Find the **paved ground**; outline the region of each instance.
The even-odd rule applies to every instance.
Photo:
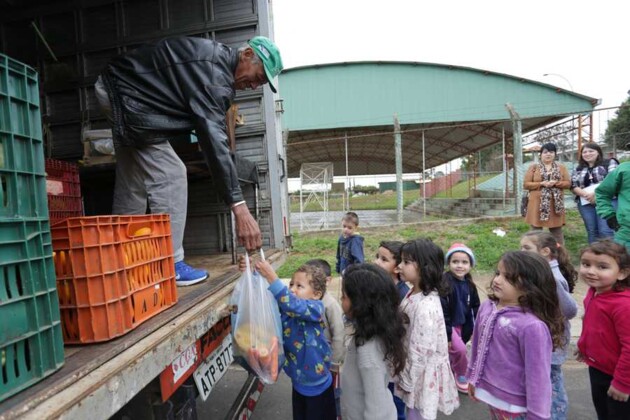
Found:
[[[591,420],[596,418],[590,395],[590,389],[586,365],[570,359],[563,366],[565,385],[569,397],[570,407],[568,420]],[[207,401],[203,403],[198,399],[198,415],[200,419],[215,418],[224,418],[229,406],[247,378],[246,372],[238,366],[232,365],[227,375],[219,382]],[[291,404],[291,384],[289,379],[285,374],[281,374],[277,383],[266,387],[256,407],[253,418],[261,420],[275,419],[282,420],[288,420],[292,419]],[[437,419],[472,420],[489,418],[487,408],[484,404],[474,402],[466,396],[460,394],[460,407],[450,416],[439,414]],[[572,321],[572,341],[573,347],[579,336],[581,329],[582,302],[586,287],[580,282],[573,294],[579,305],[580,310],[577,318]],[[490,280],[489,277],[474,278],[484,299],[486,286]],[[340,292],[340,286],[339,279],[334,279],[329,291],[338,298]]]
[[[595,420],[596,415],[591,402],[588,373],[584,365],[574,361],[569,361],[563,367],[566,385],[570,403],[569,420]],[[276,384],[266,386],[254,412],[253,420],[291,420],[292,416],[291,405],[291,384],[289,378],[283,373]],[[239,367],[233,367],[231,371],[221,380],[205,404],[198,404],[198,418],[203,419],[222,419],[229,408],[229,404],[243,384],[247,376],[244,370]],[[483,404],[475,402],[461,394],[460,407],[450,416],[439,414],[437,419],[470,420],[485,419],[489,418],[487,407]]]
[[[291,224],[291,229],[296,231],[305,230],[309,230],[334,229],[340,227],[341,219],[345,212],[339,211],[330,211],[326,213],[322,212],[308,212],[301,215],[299,212],[292,212],[290,220]],[[396,210],[361,210],[360,215],[360,227],[390,225],[394,225],[398,222]],[[403,223],[411,223],[420,222],[422,218],[421,213],[408,210],[403,210]]]

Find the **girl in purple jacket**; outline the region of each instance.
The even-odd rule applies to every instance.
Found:
[[[472,356],[468,367],[469,395],[489,405],[492,419],[513,420],[530,420],[549,419],[551,407],[551,359],[552,349],[562,347],[564,328],[555,282],[549,263],[539,255],[529,252],[515,251],[503,254],[492,282],[487,300],[480,307],[474,330],[472,344]]]

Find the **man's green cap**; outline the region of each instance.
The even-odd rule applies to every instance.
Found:
[[[249,40],[248,43],[263,63],[264,68],[271,90],[275,93],[277,92],[274,80],[280,73],[283,68],[282,60],[277,46],[268,38],[262,36],[258,36]]]

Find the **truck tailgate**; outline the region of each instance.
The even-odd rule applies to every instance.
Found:
[[[235,266],[231,265],[231,255],[224,254],[208,257],[191,257],[186,260],[197,267],[209,269],[211,279],[193,286],[178,289],[179,300],[176,305],[152,318],[124,336],[105,343],[65,347],[66,358],[65,365],[56,373],[0,404],[0,419],[27,418],[37,419],[54,417],[75,418],[107,418],[114,414],[161,372],[185,349],[227,314],[227,308],[233,288],[240,275]],[[269,249],[266,257],[275,265],[281,264],[285,256],[284,252]]]

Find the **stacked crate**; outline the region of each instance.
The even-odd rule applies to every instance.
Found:
[[[69,218],[52,226],[52,238],[55,254],[54,258],[60,302],[64,341],[69,344],[79,344],[106,341],[129,332],[138,325],[176,303],[177,298],[170,219],[166,214],[127,216],[98,216]]]
[[[39,100],[38,77],[34,69],[0,54],[0,360],[1,364],[0,387],[0,401],[33,384],[60,368],[64,359],[59,307],[52,253],[52,247],[47,205],[46,181]]]
[[[52,224],[70,217],[78,217],[83,215],[83,207],[78,165],[62,161],[51,159],[45,159],[46,181],[46,187],[48,198],[48,206],[50,223]]]

